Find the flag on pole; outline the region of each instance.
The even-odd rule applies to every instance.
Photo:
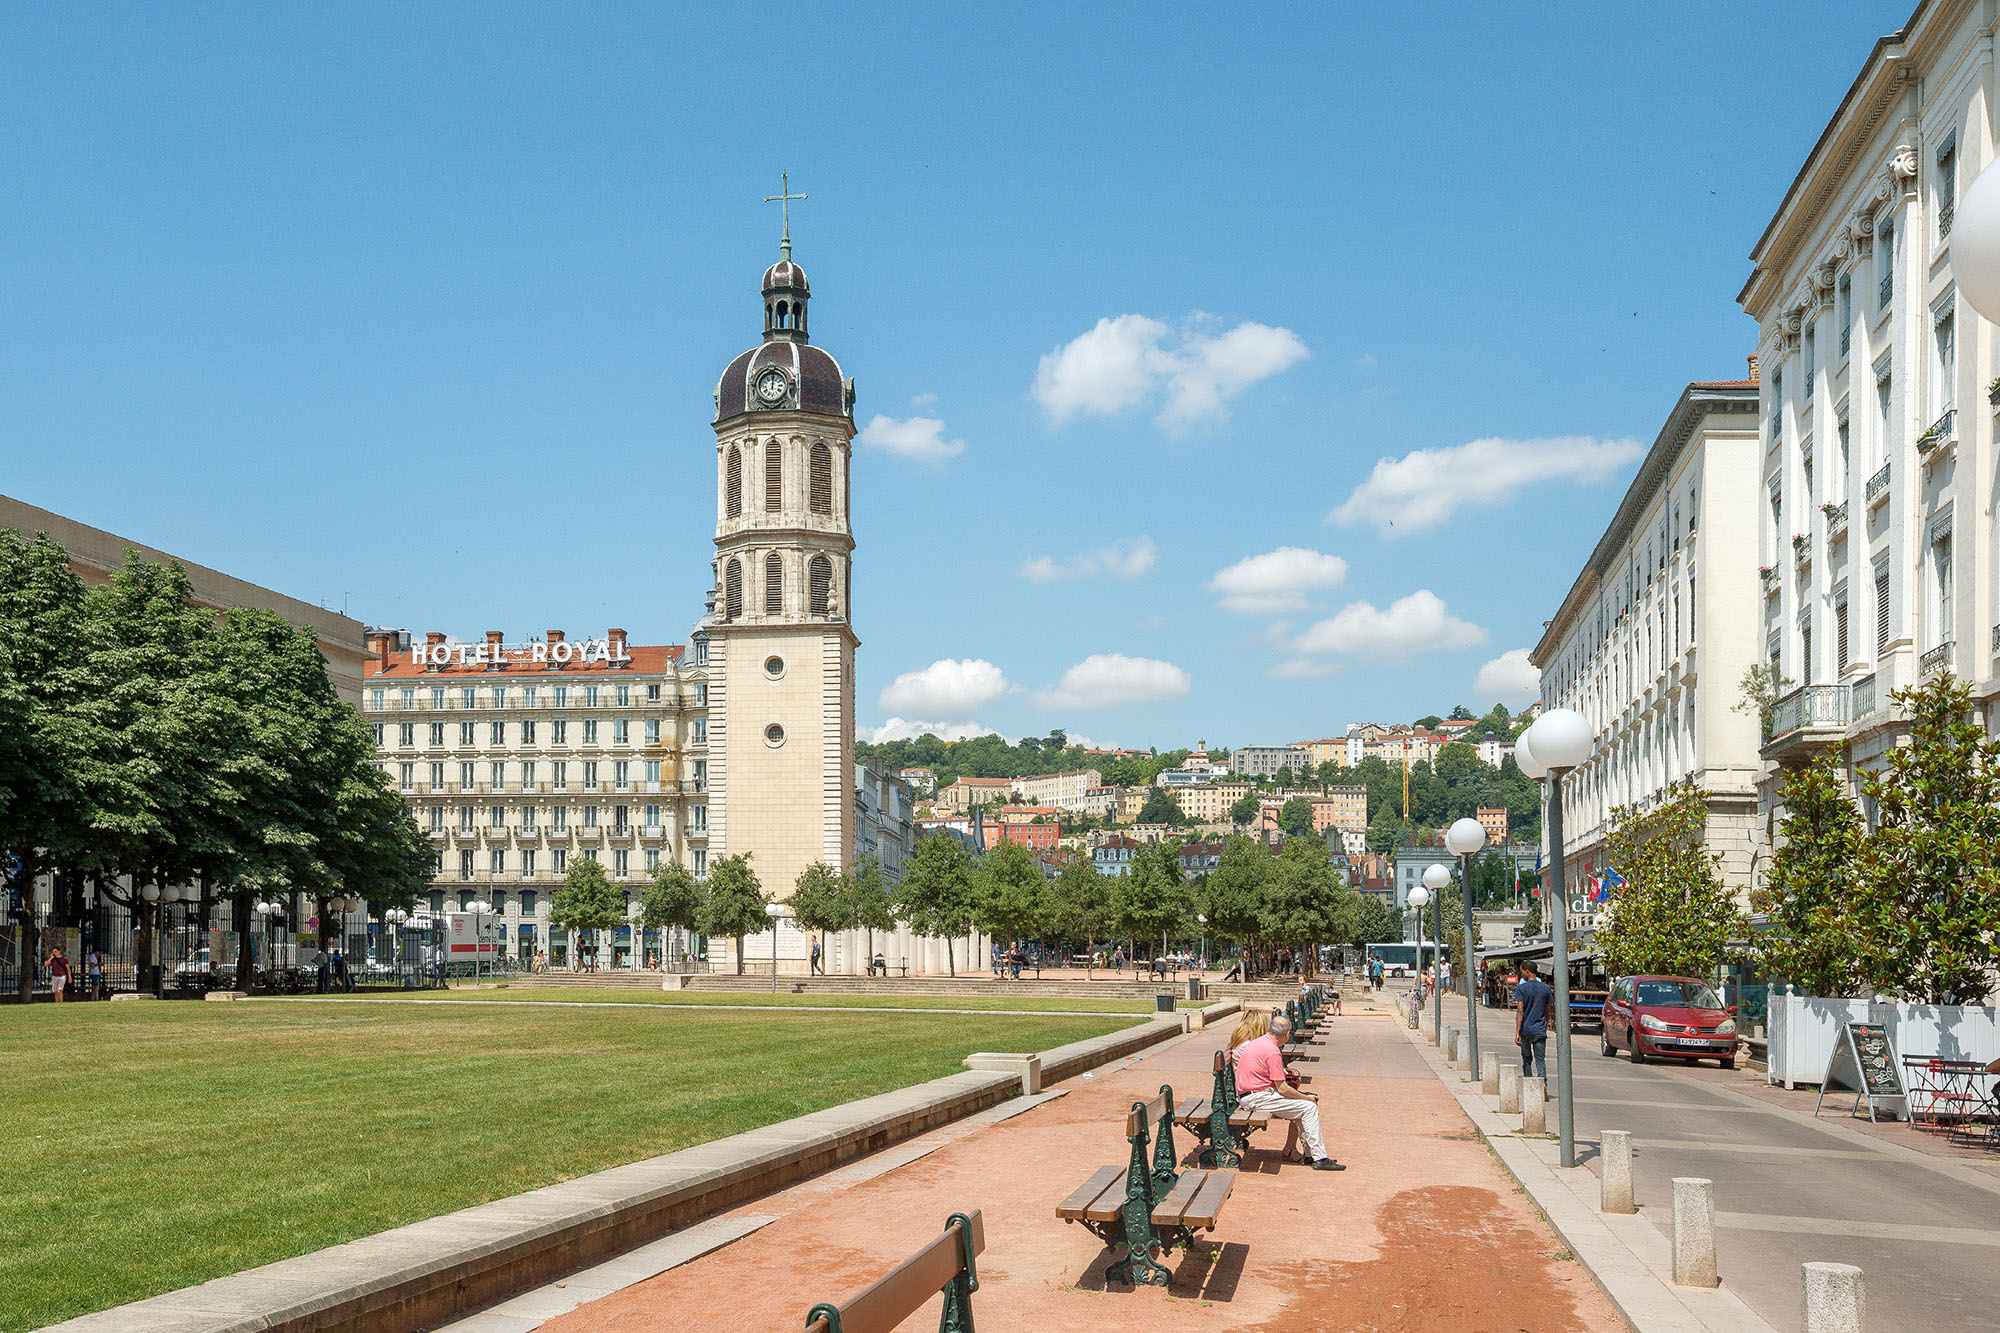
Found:
[[[1593,879],[1593,890],[1590,901],[1595,902],[1604,902],[1609,900],[1613,889],[1623,886],[1626,881],[1616,871],[1614,867],[1607,866],[1602,874]]]

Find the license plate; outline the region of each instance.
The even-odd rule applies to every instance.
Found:
[[[1717,1039],[1703,1038],[1674,1037],[1666,1039],[1676,1045],[1687,1046],[1699,1046],[1706,1047],[1718,1044]]]

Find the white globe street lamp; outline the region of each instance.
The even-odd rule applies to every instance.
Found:
[[[1442,863],[1432,863],[1423,873],[1424,900],[1433,906],[1432,928],[1432,989],[1434,1017],[1434,1033],[1441,1032],[1443,937],[1442,914],[1444,890],[1451,884],[1451,873]]]
[[[1415,965],[1411,974],[1412,983],[1410,1024],[1413,1029],[1417,1026],[1422,1004],[1421,974],[1424,943],[1424,910],[1432,900],[1432,892],[1421,882],[1408,892],[1406,903],[1415,920]],[[1429,879],[1428,868],[1424,878]]]
[[[1564,882],[1563,775],[1589,759],[1595,738],[1590,722],[1574,709],[1562,708],[1546,711],[1522,738],[1531,743],[1531,758],[1547,772],[1547,804],[1548,882],[1544,888],[1544,900],[1551,915],[1558,1120],[1559,1164],[1565,1167],[1575,1166],[1569,998],[1569,952],[1567,934],[1567,891]]]
[[[1462,979],[1465,988],[1467,1011],[1468,1068],[1470,1081],[1478,1082],[1480,1078],[1477,1018],[1477,990],[1474,979],[1479,970],[1471,899],[1470,858],[1487,844],[1486,829],[1474,818],[1461,818],[1453,823],[1446,833],[1445,842],[1448,850],[1459,857],[1462,907],[1462,925],[1466,951],[1466,962]]]
[[[772,991],[775,995],[778,988],[778,927],[781,920],[790,914],[786,904],[775,902],[768,903],[765,910],[771,921],[772,935],[772,957],[771,961]]]
[[[1961,198],[1953,215],[1951,233],[1951,266],[1957,289],[1978,314],[1988,321],[2000,323],[2000,170],[1991,165],[1977,177]]]

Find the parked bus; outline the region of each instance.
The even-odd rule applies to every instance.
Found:
[[[1410,975],[1418,969],[1418,943],[1411,941],[1370,944],[1365,947],[1365,962],[1370,965],[1378,958],[1383,962],[1385,977],[1398,977]],[[1438,947],[1434,942],[1427,940],[1422,943],[1423,957],[1425,964],[1434,963],[1438,954]]]

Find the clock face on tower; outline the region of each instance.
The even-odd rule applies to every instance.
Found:
[[[788,377],[783,371],[775,367],[768,367],[758,377],[755,384],[757,396],[765,406],[775,406],[783,402],[789,389]]]

